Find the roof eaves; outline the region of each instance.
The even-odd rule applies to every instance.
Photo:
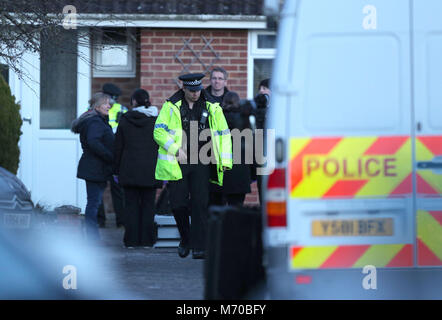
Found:
[[[257,29],[262,29],[266,28],[266,16],[236,15],[179,15],[173,14],[169,15],[163,14],[77,14],[77,21],[79,26],[99,26],[138,27],[154,27],[165,28],[169,27],[178,28],[219,28],[223,29],[232,28]]]

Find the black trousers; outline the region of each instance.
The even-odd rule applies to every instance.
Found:
[[[125,225],[124,244],[127,246],[152,246],[155,242],[155,230],[154,226],[155,204],[156,188],[142,187],[125,187],[124,191],[126,203],[125,210]]]
[[[183,176],[181,180],[169,182],[170,197],[172,209],[181,238],[182,244],[192,249],[205,250],[206,241],[207,221],[209,194],[209,187],[210,169],[208,165],[196,164],[187,164],[181,165],[181,169]],[[191,216],[191,224],[189,221],[189,216]]]
[[[223,205],[238,206],[242,206],[244,202],[246,194],[245,193],[231,194],[226,194],[219,192],[211,192],[210,195],[210,205],[225,206]]]
[[[124,192],[122,187],[111,178],[110,180],[110,188],[113,206],[115,211],[116,219],[116,225],[124,225]],[[100,206],[98,212],[97,220],[100,225],[104,225],[106,219],[105,215],[104,206],[102,201]]]
[[[260,176],[257,176],[257,185],[259,198],[259,202],[261,207],[263,206],[263,197],[262,184],[263,182],[262,175],[258,175]]]

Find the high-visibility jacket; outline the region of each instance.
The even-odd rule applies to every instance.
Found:
[[[182,179],[182,173],[176,157],[177,152],[182,145],[182,140],[183,134],[180,109],[184,96],[184,92],[180,90],[164,103],[156,122],[154,132],[154,139],[159,146],[156,170],[156,179],[161,180],[173,181]],[[231,134],[221,108],[203,89],[202,93],[205,97],[205,106],[209,113],[208,119],[211,135],[212,148],[216,161],[217,176],[210,181],[222,186],[223,178],[223,167],[231,170],[233,163]]]
[[[109,124],[114,132],[115,132],[118,126],[120,115],[128,111],[128,109],[120,104],[115,102],[109,110]]]

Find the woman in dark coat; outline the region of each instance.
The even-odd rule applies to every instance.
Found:
[[[235,145],[236,141],[237,140],[233,139],[233,159],[234,161],[232,169],[224,172],[223,187],[218,189],[222,192],[213,193],[211,204],[222,205],[226,204],[235,206],[239,206],[243,205],[246,194],[251,192],[250,183],[251,185],[251,164],[246,164],[246,147],[244,139],[242,137],[240,149]],[[238,94],[232,91],[230,91],[225,94],[222,105],[224,114],[231,133],[233,129],[237,129],[241,132],[245,129],[250,129],[250,125],[248,115],[244,113],[239,104],[240,100]],[[241,155],[237,154],[240,150]],[[237,163],[240,158],[241,162]],[[253,162],[251,158],[249,162]]]
[[[86,180],[87,196],[87,203],[85,212],[86,232],[88,240],[100,240],[97,222],[97,212],[102,200],[102,195],[106,186],[106,182],[111,178],[112,174],[113,151],[114,145],[114,135],[110,126],[109,126],[107,118],[110,107],[109,100],[109,96],[102,93],[96,93],[89,102],[90,106],[89,110],[72,122],[72,132],[80,134],[80,140],[83,151],[81,158],[78,165],[77,178]]]
[[[160,185],[155,176],[158,146],[153,139],[153,131],[158,112],[157,107],[151,105],[148,92],[142,89],[136,89],[131,98],[131,109],[121,117],[117,131],[115,145],[115,172],[118,176],[119,183],[123,186],[125,195],[125,226],[124,245],[129,248],[137,246],[150,247],[155,243],[154,228],[154,214],[156,190]]]

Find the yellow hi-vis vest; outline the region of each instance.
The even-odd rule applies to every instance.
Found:
[[[109,124],[114,131],[115,131],[118,126],[119,118],[119,114],[122,114],[128,111],[128,109],[120,104],[115,102],[109,110]]]
[[[182,100],[172,103],[169,99],[163,105],[155,124],[154,133],[154,139],[159,146],[155,177],[159,180],[173,181],[182,179],[182,172],[176,157],[176,153],[182,145],[182,141],[183,133],[181,119],[180,108],[182,104]],[[231,169],[233,164],[232,145],[231,134],[222,110],[218,103],[212,103],[206,100],[206,107],[209,112],[208,120],[211,133],[212,150],[216,159],[217,175],[217,181],[211,180],[211,182],[222,186],[223,180],[223,167]]]

